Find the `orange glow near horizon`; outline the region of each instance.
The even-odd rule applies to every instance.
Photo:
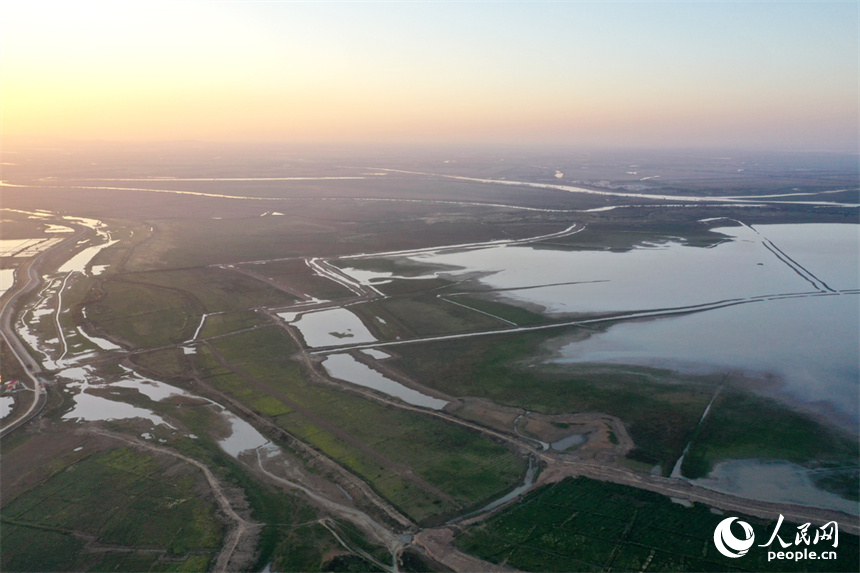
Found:
[[[857,145],[857,69],[856,6],[835,6],[850,18],[846,30],[809,49],[793,26],[807,25],[810,42],[818,31],[802,13],[784,22],[784,35],[799,43],[778,54],[756,35],[723,37],[707,31],[698,45],[696,32],[659,23],[667,13],[660,6],[611,7],[609,15],[592,5],[537,5],[451,6],[192,3],[46,3],[13,1],[3,4],[0,99],[0,133],[14,135],[129,141],[194,139],[216,141],[394,142],[399,141],[465,142],[476,141],[684,145],[721,144],[788,145],[850,148]],[[701,19],[695,10],[709,10],[728,20],[741,10],[749,17],[772,18],[765,8],[736,6],[685,8],[692,23]],[[638,29],[641,13],[678,35],[664,38]],[[532,13],[553,10],[556,24],[547,24]],[[732,39],[749,45],[726,50],[718,41]],[[605,26],[594,30],[578,23],[587,17]],[[838,23],[822,17],[821,26]]]

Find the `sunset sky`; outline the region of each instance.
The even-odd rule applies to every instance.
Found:
[[[1,1],[0,15],[0,127],[4,138],[21,135],[126,141],[200,140],[205,141],[476,143],[485,142],[636,146],[733,146],[856,151],[858,144],[858,2],[554,2],[550,3],[266,2]]]

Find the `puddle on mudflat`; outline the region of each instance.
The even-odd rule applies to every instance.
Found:
[[[391,355],[383,351],[376,349],[362,349],[361,352],[378,360],[383,360],[391,357]]]
[[[585,443],[586,439],[582,434],[573,434],[551,443],[551,448],[556,451],[564,451],[572,447]]]
[[[10,288],[11,288],[14,282],[15,269],[0,269],[0,297],[4,293]]]
[[[6,417],[12,410],[14,403],[14,397],[10,396],[0,396],[0,418]]]
[[[204,401],[212,405],[228,423],[231,429],[230,435],[219,441],[219,445],[231,456],[236,457],[242,452],[268,444],[269,440],[263,436],[251,425],[215,402],[162,382],[146,378],[123,366],[126,374],[123,378],[112,383],[99,383],[97,387],[106,389],[115,388],[134,389],[154,401],[159,402],[173,396],[180,396]],[[63,419],[75,419],[89,421],[141,418],[150,420],[155,425],[162,424],[174,428],[160,416],[150,410],[125,403],[100,397],[86,392],[91,386],[91,382],[102,382],[91,366],[64,369],[56,375],[60,378],[71,381],[65,387],[79,389],[78,393],[72,395],[75,405],[72,411],[63,416]]]
[[[247,422],[231,413],[225,410],[222,414],[227,420],[231,424],[232,432],[230,436],[218,442],[223,450],[235,458],[242,452],[255,449],[262,446],[269,444],[269,440],[261,434],[252,426]]]

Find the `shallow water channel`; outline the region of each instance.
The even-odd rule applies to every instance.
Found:
[[[782,224],[747,226],[723,226],[711,229],[726,239],[709,247],[690,246],[682,238],[643,242],[625,251],[564,249],[529,246],[498,246],[455,252],[424,252],[400,258],[438,268],[432,274],[464,282],[466,289],[490,293],[513,304],[539,305],[547,315],[576,317],[611,312],[659,311],[710,304],[713,308],[699,312],[591,324],[587,337],[552,340],[552,363],[603,363],[641,365],[697,373],[737,373],[738,377],[765,379],[783,401],[821,408],[844,427],[857,427],[860,411],[860,224]],[[732,460],[718,464],[707,478],[694,482],[705,487],[757,499],[814,505],[857,513],[857,504],[816,488],[807,469],[787,462],[760,460]],[[390,280],[390,273],[380,273],[379,280]],[[365,272],[361,280],[375,280]]]
[[[331,376],[360,386],[367,387],[400,399],[407,403],[432,409],[440,410],[447,405],[447,401],[432,397],[412,389],[386,377],[382,374],[360,362],[348,354],[331,354],[324,359],[323,366]]]

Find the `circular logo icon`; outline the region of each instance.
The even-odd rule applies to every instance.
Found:
[[[738,518],[734,517],[730,517],[725,519],[718,524],[714,533],[714,543],[718,551],[723,555],[727,557],[734,558],[740,557],[746,554],[754,542],[754,533],[751,525],[743,521],[737,521],[743,530],[744,537],[740,539],[733,534],[731,530],[731,525]]]

